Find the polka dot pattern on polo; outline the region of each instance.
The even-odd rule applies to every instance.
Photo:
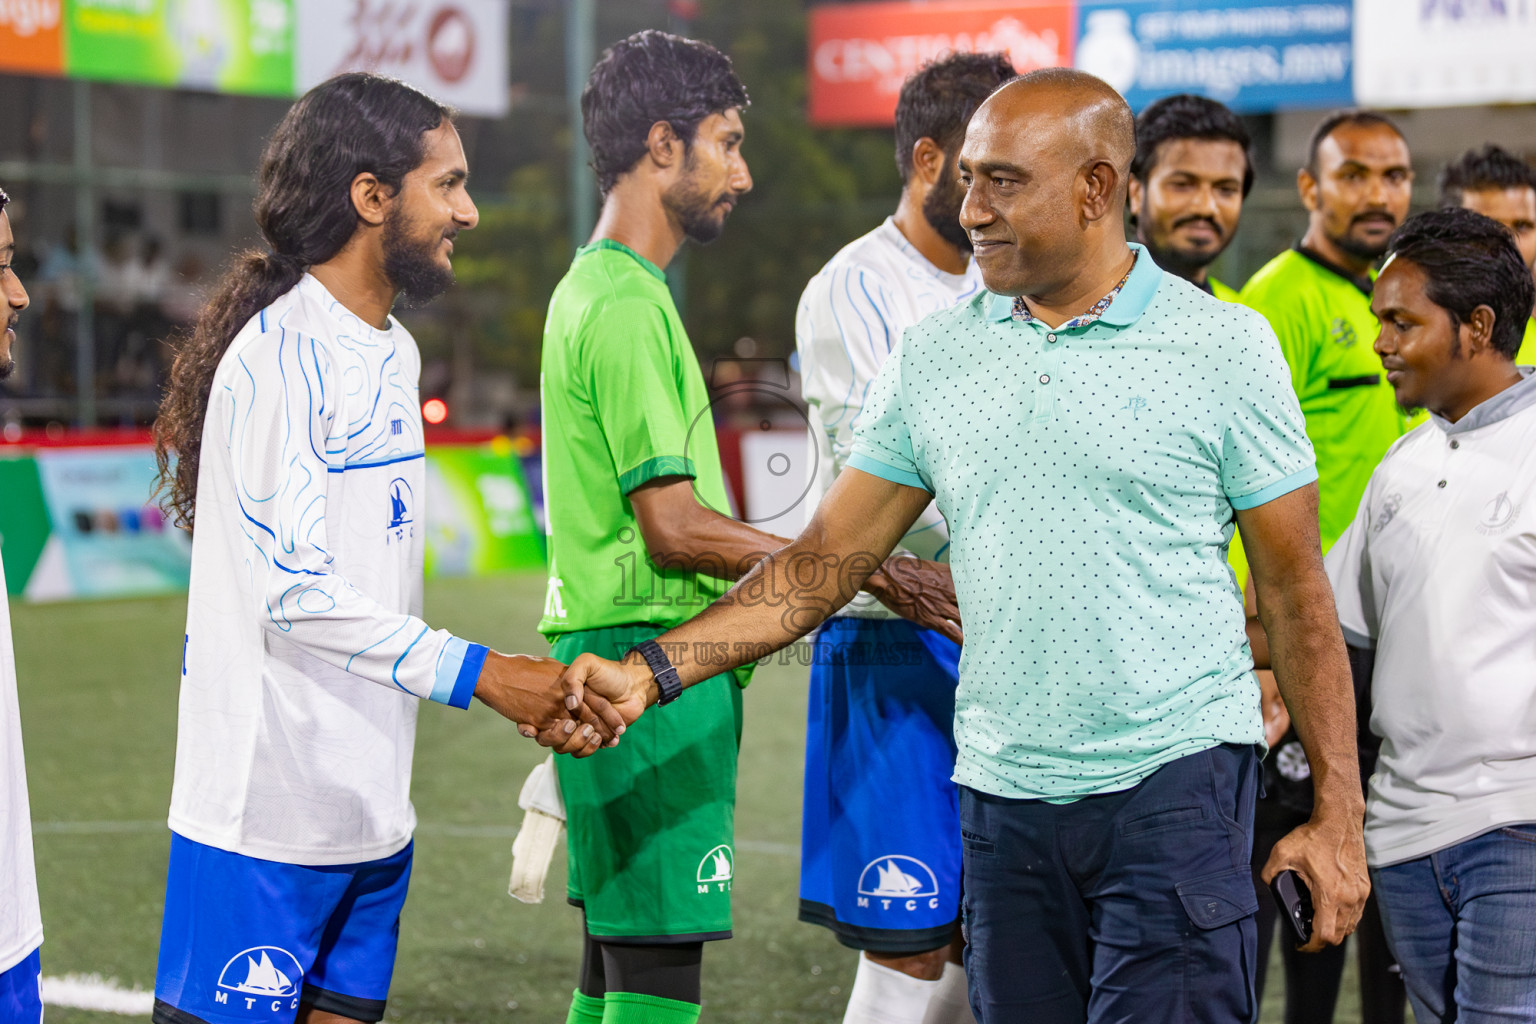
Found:
[[[1312,451],[1285,363],[1265,319],[1164,273],[1149,259],[1140,259],[1124,289],[1099,321],[1073,330],[1011,320],[1008,299],[984,293],[971,303],[929,317],[909,330],[871,389],[849,466],[932,491],[951,528],[951,555],[966,636],[957,706],[958,782],[989,793],[1064,801],[1129,787],[1169,760],[1224,742],[1261,743],[1262,731],[1239,593],[1225,559],[1236,509],[1260,505],[1316,480]]]

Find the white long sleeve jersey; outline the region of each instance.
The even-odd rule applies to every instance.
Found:
[[[973,261],[961,275],[948,274],[931,264],[902,234],[889,217],[881,225],[842,248],[805,287],[796,315],[796,345],[801,360],[802,386],[817,454],[815,477],[807,501],[807,514],[815,508],[847,461],[866,395],[883,362],[908,328],[933,313],[967,301],[984,287]],[[948,529],[942,516],[931,502],[901,542],[901,547],[923,558],[948,561]],[[839,614],[869,618],[896,618],[870,595],[860,593]]]
[[[35,869],[12,640],[7,599],[0,569],[0,973],[10,970],[41,944],[43,936]]]
[[[250,321],[230,345],[213,380],[202,441],[170,827],[195,842],[263,859],[311,865],[354,863],[392,855],[408,843],[416,820],[409,796],[417,707],[421,698],[467,707],[487,650],[431,628],[419,618],[422,603],[424,454],[418,390],[419,354],[411,335],[393,320],[377,331],[348,311],[309,275]]]

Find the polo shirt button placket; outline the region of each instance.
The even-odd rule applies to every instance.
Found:
[[[1450,441],[1450,448],[1454,450],[1459,449],[1460,445],[1459,440],[1454,440],[1454,439]]]
[[[1055,343],[1058,339],[1056,334],[1052,333],[1047,335],[1047,341],[1050,343]]]

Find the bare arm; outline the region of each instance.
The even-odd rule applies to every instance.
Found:
[[[851,468],[842,472],[800,536],[753,566],[730,591],[696,617],[658,637],[685,687],[778,650],[809,632],[847,603],[878,569],[932,497],[927,491],[894,483]],[[568,707],[577,707],[589,689],[611,702],[629,722],[659,697],[655,681],[644,661],[636,654],[617,664],[583,654],[564,675]],[[947,597],[937,611],[957,623],[959,612]]]
[[[1364,798],[1360,786],[1356,744],[1353,684],[1331,590],[1323,569],[1317,530],[1317,491],[1314,483],[1261,506],[1236,513],[1252,571],[1260,619],[1268,639],[1270,660],[1279,689],[1308,758],[1314,783],[1314,811],[1309,821],[1278,842],[1261,875],[1266,881],[1285,868],[1295,869],[1312,890],[1315,908],[1313,937],[1304,949],[1311,951],[1342,942],[1358,923],[1369,888],[1365,867],[1363,839]]]
[[[658,565],[730,580],[740,579],[765,556],[791,543],[787,539],[771,534],[702,506],[695,497],[691,477],[671,476],[649,481],[628,494],[649,556]],[[865,574],[853,591],[866,590],[896,612],[924,627],[936,629],[958,641],[957,613],[953,616],[953,591],[947,568],[910,558],[894,559],[880,566],[892,548],[885,548],[873,571]],[[852,597],[852,592],[839,603],[839,607]]]

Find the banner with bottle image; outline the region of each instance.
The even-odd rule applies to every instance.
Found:
[[[1110,82],[1137,111],[1159,97],[1177,93],[1194,93],[1214,99],[1241,113],[1269,112],[1279,109],[1342,106],[1352,102],[1353,12],[1351,2],[1255,3],[1214,2],[1210,0],[1081,0],[1075,66]]]

